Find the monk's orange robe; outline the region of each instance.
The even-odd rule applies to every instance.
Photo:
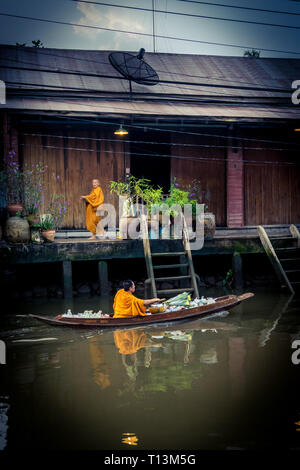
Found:
[[[98,186],[97,188],[93,189],[89,195],[85,197],[88,203],[86,207],[86,224],[87,230],[88,230],[94,234],[96,234],[96,229],[97,225],[100,221],[100,217],[96,215],[96,211],[99,205],[103,204],[104,200],[104,197],[102,189]]]
[[[142,348],[146,346],[147,337],[144,331],[134,330],[118,330],[114,332],[114,336],[115,344],[121,354],[133,354]]]
[[[146,308],[142,299],[138,299],[131,293],[121,288],[115,295],[113,307],[114,311],[114,318],[119,317],[139,316],[137,315],[146,316]]]

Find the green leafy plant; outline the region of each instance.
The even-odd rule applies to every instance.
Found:
[[[55,225],[54,220],[51,214],[45,214],[41,216],[40,221],[40,226],[41,230],[53,230],[55,229]]]
[[[229,286],[231,289],[233,282],[233,273],[232,269],[229,269],[227,272],[225,277],[223,281],[222,282],[223,286],[226,287],[224,286]]]
[[[46,210],[46,214],[48,214],[51,216],[54,229],[58,229],[62,224],[64,218],[67,213],[69,204],[67,202],[64,195],[62,194],[52,194],[50,198],[50,202]]]
[[[144,201],[146,204],[148,209],[148,213],[150,216],[153,211],[153,207],[151,207],[155,205],[159,205],[162,203],[163,189],[160,187],[156,188],[149,186],[144,189],[143,196]]]

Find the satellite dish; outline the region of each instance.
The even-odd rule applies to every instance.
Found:
[[[109,54],[109,60],[112,66],[127,79],[131,82],[132,81],[136,82],[136,83],[150,86],[154,86],[159,82],[159,78],[157,74],[154,69],[143,60],[145,49],[141,48],[137,56],[124,52],[114,52]]]

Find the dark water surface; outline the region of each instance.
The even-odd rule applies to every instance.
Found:
[[[72,302],[61,300],[30,300],[10,306],[9,311],[1,314],[1,338],[7,345],[7,365],[0,365],[1,378],[0,393],[0,449],[112,449],[116,450],[169,449],[300,449],[300,404],[298,383],[300,366],[292,363],[292,342],[300,338],[300,300],[274,292],[257,292],[255,297],[232,310],[206,319],[144,328],[120,330],[75,329],[49,326],[27,317],[28,313],[56,315],[71,307],[73,313],[87,309],[111,311],[112,298],[77,298]],[[223,295],[222,291],[213,295]]]

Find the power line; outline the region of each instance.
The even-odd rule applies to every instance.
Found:
[[[229,18],[219,17],[204,15],[177,12],[164,10],[143,8],[141,7],[134,7],[126,5],[118,5],[99,2],[87,0],[68,0],[77,3],[91,4],[101,6],[105,6],[126,9],[138,11],[144,11],[153,13],[159,13],[171,15],[176,15],[180,16],[197,18],[233,22],[250,24],[267,26],[284,28],[295,29],[300,29],[299,26],[276,24],[261,22],[246,20],[235,19]]]
[[[234,148],[242,150],[258,150],[287,151],[296,152],[298,149],[287,149],[264,147],[249,147],[233,145],[222,145],[200,144],[191,144],[171,142],[161,142],[145,141],[126,139],[122,138],[123,143],[152,145],[161,145],[186,147],[215,148]],[[72,136],[68,136],[69,139],[90,141],[97,142],[105,141],[106,142],[120,142],[120,140],[115,138],[114,139],[102,138],[88,137]],[[60,135],[48,134],[25,133],[27,132],[18,134],[24,136],[36,137],[40,137],[55,138],[64,139],[66,136]],[[218,137],[224,137],[210,134],[201,134],[201,136],[207,136],[215,138]],[[262,142],[277,143],[276,141],[264,141]],[[237,137],[231,139],[237,140],[241,140]],[[279,143],[287,144],[283,142]]]
[[[237,85],[212,84],[210,83],[200,83],[181,81],[159,80],[160,83],[165,84],[180,85],[197,86],[219,88],[223,88],[243,90],[275,92],[291,94],[291,89],[263,87],[235,86]],[[105,78],[109,79],[126,80],[121,76],[89,73],[85,72],[72,71],[62,70],[51,70],[40,68],[32,68],[15,66],[5,65],[0,65],[0,69],[7,69],[49,73],[71,75],[75,75],[91,77],[96,78]],[[147,78],[142,80],[147,81]],[[148,80],[151,82],[151,79]]]
[[[214,137],[226,139],[232,139],[232,136],[228,136],[212,134],[200,133],[184,131],[168,129],[158,128],[148,126],[140,125],[126,124],[126,127],[137,129],[143,129],[147,128],[147,130],[151,130],[159,132],[165,132],[177,134],[191,135],[196,136],[201,136]],[[73,117],[68,117],[66,122],[73,121],[78,122],[83,122],[91,124],[95,124],[100,125],[98,124],[108,125],[112,126],[117,124],[107,121],[102,121],[91,119],[85,119]],[[287,142],[262,139],[255,139],[247,137],[248,138],[242,137],[235,137],[242,141],[260,142],[267,143],[273,143],[287,145],[298,145],[300,144]],[[55,115],[56,118],[62,119],[66,119],[65,116]],[[45,113],[46,116],[53,117],[53,115]]]
[[[209,76],[188,74],[180,72],[173,72],[165,70],[157,69],[155,70],[159,73],[163,73],[171,75],[176,75],[185,76],[193,78],[201,78],[199,79],[208,78],[214,80],[222,81],[232,83],[240,83],[246,85],[252,85],[258,82],[248,82],[236,80],[229,79],[218,77],[211,75]],[[89,59],[85,59],[81,57],[77,57],[66,55],[61,55],[46,52],[43,48],[39,48],[38,53],[47,56],[62,58],[70,59],[89,63],[93,63],[99,65],[107,65],[109,62],[103,62]],[[18,59],[6,58],[0,58],[0,60],[11,61],[19,63],[23,63],[29,65],[37,65],[36,62],[32,62],[24,61]],[[268,81],[282,81],[282,77],[278,78],[268,77]],[[27,48],[25,52],[36,53],[36,48]],[[285,77],[287,79],[293,80],[295,78],[291,77],[292,78]],[[236,77],[240,79],[244,77]],[[46,65],[43,66],[51,68]],[[76,72],[80,72],[78,69]],[[13,46],[16,48],[17,46]]]
[[[76,23],[67,22],[55,20],[51,20],[26,16],[16,15],[4,13],[0,13],[0,16],[12,17],[21,19],[25,19],[34,21],[38,21],[55,24],[59,24],[99,30],[105,31],[116,32],[140,36],[153,37],[152,33],[146,33],[129,31],[125,30],[115,29],[89,25],[85,25]],[[287,51],[275,49],[271,49],[263,48],[256,46],[251,46],[239,45],[220,43],[198,40],[194,39],[182,38],[171,36],[160,35],[156,34],[156,38],[167,39],[187,42],[214,45],[237,48],[242,49],[258,49],[261,51],[276,52],[290,54],[300,55],[300,52],[292,51]]]
[[[255,11],[266,12],[278,14],[296,15],[300,16],[300,13],[287,11],[274,10],[266,9],[255,8],[251,7],[239,6],[225,4],[215,3],[206,2],[202,1],[190,0],[177,0],[175,1],[190,3],[197,4],[201,4],[211,6],[218,6],[228,8]]]
[[[182,159],[186,160],[199,161],[208,161],[219,162],[223,163],[230,162],[236,163],[236,159],[230,159],[211,157],[192,157],[188,156],[152,153],[132,152],[125,151],[105,150],[101,150],[101,153],[110,153],[114,155],[118,154],[125,155],[134,155],[150,157],[169,158]],[[18,145],[26,147],[29,146],[43,149],[62,150],[83,151],[96,153],[96,149],[92,149],[72,147],[62,146],[62,147],[47,145],[27,144],[21,143]],[[258,166],[265,165],[273,165],[294,166],[298,165],[294,162],[283,162],[265,161],[243,160],[244,164],[245,163],[253,164]],[[217,146],[203,145],[203,147],[216,148],[229,148],[226,146]],[[263,148],[263,149],[248,148],[254,150],[267,150]],[[284,151],[286,150],[282,149]]]

